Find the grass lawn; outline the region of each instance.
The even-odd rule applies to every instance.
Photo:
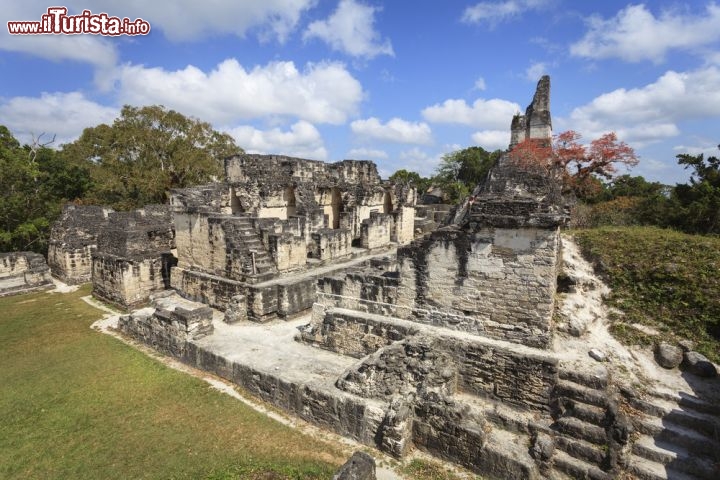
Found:
[[[265,417],[236,400],[211,388],[202,381],[169,368],[111,337],[91,330],[90,326],[102,313],[79,299],[90,292],[87,286],[73,294],[42,293],[0,298],[0,478],[7,479],[154,479],[239,478],[248,479],[329,478],[346,457],[338,448],[302,434]]]
[[[657,341],[658,337],[644,334],[627,325],[637,323],[653,327],[662,332],[662,340],[688,338],[696,343],[696,349],[715,362],[720,362],[720,238],[687,234],[652,227],[605,227],[595,229],[571,231],[586,257],[593,261],[613,291],[608,302],[625,314],[615,318],[611,330],[616,337],[628,343],[647,344]]]

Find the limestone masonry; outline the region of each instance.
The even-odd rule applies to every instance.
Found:
[[[54,287],[49,268],[43,256],[39,254],[31,252],[13,252],[9,253],[0,253],[0,297],[20,293],[26,293],[32,291],[41,290]]]
[[[456,208],[440,205],[417,205],[414,188],[381,181],[373,162],[348,160],[332,164],[274,155],[239,155],[225,160],[225,181],[173,191],[169,208],[150,206],[129,214],[69,207],[53,231],[53,271],[58,277],[82,280],[91,272],[94,295],[128,309],[145,307],[118,318],[119,331],[195,367],[202,368],[303,419],[401,458],[414,448],[464,466],[490,479],[718,478],[720,406],[694,397],[642,392],[616,377],[610,368],[587,357],[570,358],[561,348],[592,328],[585,323],[571,321],[573,328],[558,329],[558,277],[563,264],[560,231],[568,216],[557,175],[526,171],[505,154],[466,200]],[[512,120],[512,146],[528,138],[551,141],[550,78],[542,77],[527,111]],[[373,478],[375,465],[361,455],[344,468],[337,478]]]

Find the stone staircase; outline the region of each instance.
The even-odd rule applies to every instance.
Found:
[[[696,397],[684,394],[652,393],[645,398],[629,395],[628,404],[639,412],[634,417],[634,424],[637,436],[633,446],[628,470],[634,477],[642,480],[691,479],[714,480],[720,479],[720,405],[708,403]]]
[[[613,477],[602,468],[609,464],[609,441],[605,425],[610,405],[607,374],[589,375],[561,369],[559,373],[559,380],[554,392],[557,402],[554,422],[551,427],[555,434],[556,451],[553,457],[552,478],[605,480]]]
[[[243,280],[249,283],[257,283],[271,279],[277,274],[276,265],[263,244],[259,234],[254,228],[250,220],[245,217],[234,218],[232,222],[225,225],[227,247],[229,252],[228,261],[228,269],[239,258],[242,268]]]

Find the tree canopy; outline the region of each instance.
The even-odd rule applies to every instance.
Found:
[[[93,185],[87,196],[87,202],[109,205],[119,209],[137,208],[147,204],[167,202],[169,190],[209,181],[220,176],[222,172],[221,158],[243,152],[229,135],[215,131],[208,123],[197,120],[160,106],[137,107],[125,106],[111,126],[104,124],[85,129],[79,139],[63,147],[62,156],[70,162],[80,162],[91,166]]]
[[[562,175],[566,188],[581,198],[598,194],[601,185],[597,178],[611,179],[616,172],[618,165],[635,166],[639,160],[633,149],[624,142],[618,140],[614,132],[605,134],[586,145],[579,143],[581,135],[574,131],[570,130],[554,136],[551,143],[538,139],[527,139],[515,146],[510,152],[510,159],[526,168],[547,170],[558,169]]]
[[[444,155],[432,183],[438,186],[448,195],[451,202],[456,203],[471,192],[478,183],[484,179],[490,169],[503,153],[500,149],[490,153],[480,146],[474,146],[452,152]]]

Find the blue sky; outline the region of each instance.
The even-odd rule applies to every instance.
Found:
[[[230,134],[249,152],[285,154],[330,161],[350,158],[375,160],[384,177],[402,167],[430,175],[444,153],[476,144],[490,150],[508,146],[511,115],[525,108],[542,73],[551,75],[554,132],[575,129],[588,141],[612,130],[638,151],[641,161],[631,172],[667,183],[684,182],[689,174],[675,164],[677,153],[716,154],[720,136],[720,4],[706,0],[630,3],[618,1],[534,0],[468,1],[406,0],[219,0],[166,2],[94,0],[64,2],[71,15],[83,10],[150,22],[152,30],[148,36],[107,37],[92,35],[15,36],[7,34],[6,21],[37,20],[55,3],[27,0],[3,6],[0,36],[0,121],[24,142],[34,135],[57,136],[56,145],[76,139],[85,127],[112,122],[123,104],[141,105],[160,104],[205,121]]]

